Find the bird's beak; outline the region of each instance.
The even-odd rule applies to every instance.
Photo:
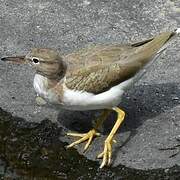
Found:
[[[25,60],[25,56],[18,56],[16,57],[5,57],[1,58],[2,61],[9,62],[15,64],[23,64],[27,63],[26,58]]]

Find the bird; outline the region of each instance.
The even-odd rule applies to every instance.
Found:
[[[103,150],[96,158],[102,158],[100,168],[111,165],[112,153],[112,146],[115,141],[114,136],[124,120],[126,114],[124,110],[119,107],[123,95],[136,81],[140,79],[143,70],[150,62],[154,62],[162,51],[166,49],[168,43],[175,35],[180,33],[180,28],[176,29],[175,31],[163,32],[151,38],[134,43],[124,44],[113,43],[109,44],[99,44],[86,47],[64,55],[61,55],[57,50],[46,48],[34,48],[28,53],[22,56],[2,57],[1,60],[8,62],[22,64],[29,64],[34,68],[36,72],[33,83],[34,88],[38,96],[39,102],[44,102],[50,105],[53,105],[58,108],[62,108],[74,111],[101,110],[102,112],[95,122],[94,128],[85,133],[70,132],[66,135],[80,138],[66,147],[71,148],[82,143],[86,143],[84,147],[84,151],[87,150],[95,137],[100,136],[99,129],[102,124],[112,111],[115,111],[117,115],[115,124],[104,142]]]

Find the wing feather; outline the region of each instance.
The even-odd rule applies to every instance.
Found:
[[[153,56],[174,34],[171,32],[166,32],[152,38],[129,45],[102,45],[92,46],[70,54],[63,57],[68,66],[67,67],[66,78],[65,83],[68,88],[77,90],[81,91],[85,91],[97,94],[105,91],[113,86],[118,84],[134,76],[144,65],[148,63]]]
[[[67,59],[73,64],[69,64],[69,69],[67,70],[66,77],[66,81],[65,83],[68,88],[77,90],[81,91],[85,91],[97,94],[98,93],[103,92],[108,89],[113,85],[115,85],[125,80],[130,76],[134,74],[135,73],[130,73],[125,70],[125,68],[124,63],[119,63],[121,62],[125,62],[123,61],[126,57],[126,56],[125,52],[131,47],[127,46],[116,46],[108,45],[110,46],[97,47],[93,47],[90,51],[81,53],[79,54],[74,54],[68,55]],[[82,61],[84,62],[78,63],[76,62],[78,57],[78,62]],[[128,65],[126,68],[129,69]]]

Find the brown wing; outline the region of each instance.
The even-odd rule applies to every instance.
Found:
[[[154,38],[136,43],[131,45],[106,45],[90,47],[82,50],[75,53],[70,54],[64,57],[64,58],[68,65],[68,68],[66,74],[66,79],[65,83],[67,87],[71,89],[75,89],[81,91],[85,91],[97,94],[106,90],[110,88],[114,85],[118,84],[127,79],[131,77],[140,70],[142,66],[146,64],[149,60],[159,49],[170,37],[172,33],[163,33],[158,36]]]
[[[138,68],[138,66],[134,67],[133,70],[130,70],[131,66],[127,69],[123,68],[123,67],[116,63],[115,63],[112,65],[100,68],[98,70],[94,71],[90,73],[80,73],[80,75],[76,74],[72,74],[72,75],[67,77],[66,82],[66,86],[71,89],[75,89],[77,90],[90,92],[95,94],[103,92],[115,85],[116,85],[125,80],[126,80],[131,77],[135,74]]]
[[[66,61],[68,61],[68,69],[66,75],[66,86],[71,89],[77,89],[75,90],[85,91],[93,93],[99,93],[104,91],[108,89],[113,85],[118,84],[119,82],[124,80],[128,78],[126,74],[127,73],[123,73],[123,69],[118,63],[121,59],[125,58],[124,55],[125,50],[131,48],[130,46],[106,45],[108,46],[99,46],[91,47],[85,50],[82,50],[79,52],[71,54],[66,57]],[[128,76],[130,75],[128,72]],[[119,77],[121,77],[121,81],[120,79]]]

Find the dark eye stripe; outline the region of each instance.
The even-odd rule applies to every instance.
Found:
[[[34,62],[33,59],[36,59],[37,59],[39,63],[43,63],[50,64],[59,63],[59,61],[44,61],[40,59],[36,58],[34,58],[30,59],[32,58],[28,58],[27,60],[33,62]]]
[[[40,60],[39,62],[41,63],[45,63],[49,64],[60,63],[57,61],[44,61]]]

